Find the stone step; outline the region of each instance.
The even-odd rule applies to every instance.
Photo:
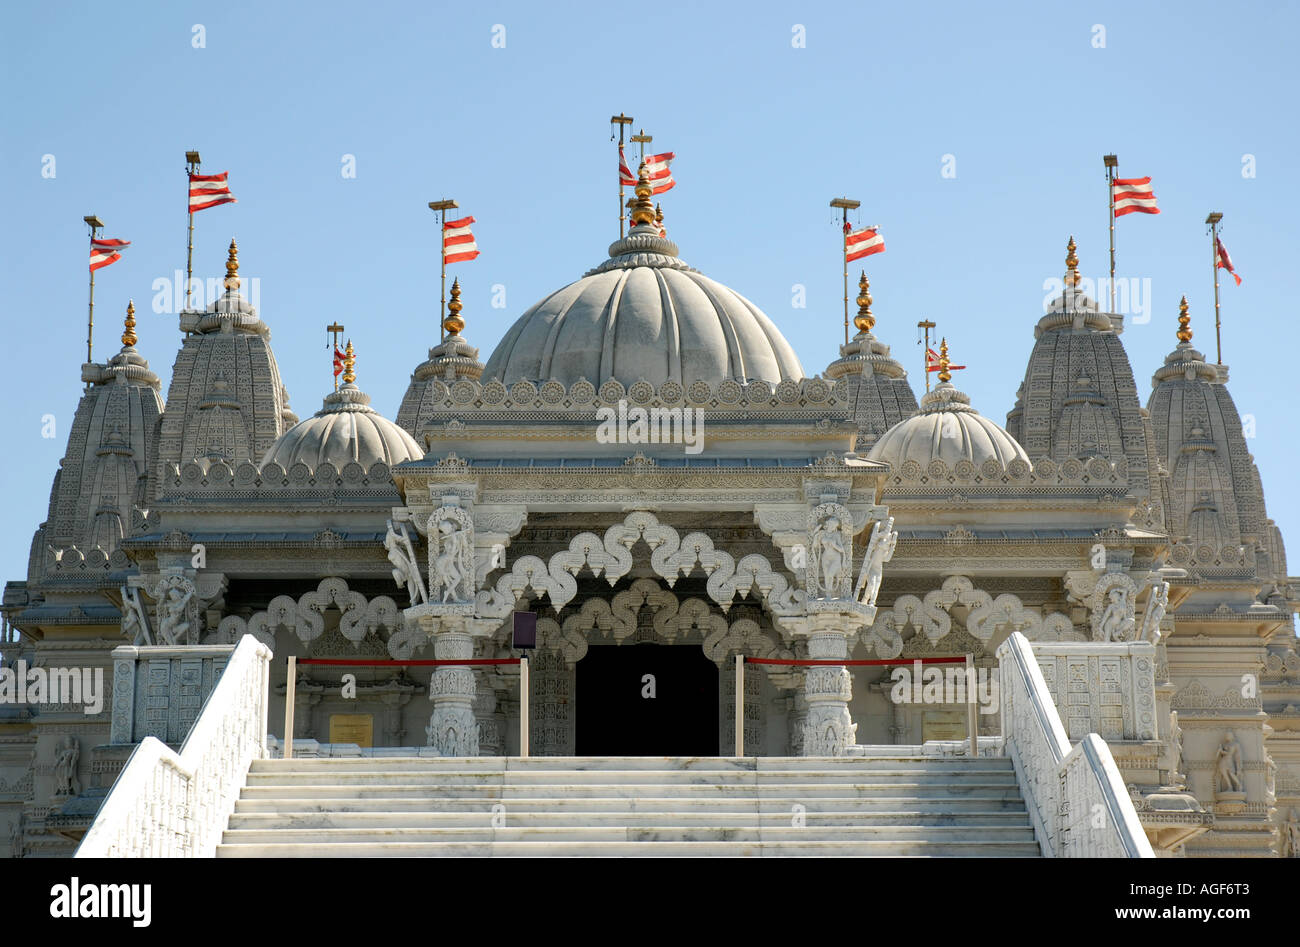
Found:
[[[526,842],[623,841],[646,842],[673,841],[794,841],[883,840],[942,842],[952,837],[952,828],[916,826],[864,826],[794,827],[788,825],[761,827],[676,826],[592,826],[409,828],[299,828],[227,830],[221,844],[354,844],[390,842]],[[961,826],[962,841],[1011,842],[1031,843],[1035,839],[1030,826]]]
[[[630,771],[602,771],[569,773],[558,771],[486,773],[444,773],[376,768],[370,770],[249,773],[248,786],[287,785],[372,785],[379,784],[430,785],[468,788],[505,785],[525,787],[560,786],[662,786],[675,788],[693,785],[759,787],[774,785],[806,785],[814,782],[825,785],[929,785],[950,786],[971,784],[1015,786],[1015,771],[958,772],[936,773],[920,769],[893,771],[849,772],[777,771],[764,772]]]
[[[834,784],[783,783],[771,785],[679,785],[670,787],[637,785],[523,786],[480,785],[458,786],[381,782],[373,784],[294,784],[246,785],[241,796],[246,799],[271,798],[339,799],[376,797],[414,797],[429,800],[468,799],[492,800],[533,798],[538,799],[586,798],[632,799],[644,796],[647,789],[653,789],[656,795],[669,798],[720,797],[752,798],[798,802],[814,799],[861,799],[876,796],[904,796],[938,799],[974,794],[986,797],[1019,798],[1021,790],[1013,783],[968,782],[957,784],[922,784],[913,782]]]
[[[918,857],[1041,857],[1037,843],[973,841],[950,838],[940,841],[855,840],[849,841],[757,842],[655,842],[599,841],[553,842],[368,842],[348,844],[278,843],[219,845],[216,857],[287,857],[310,858],[352,857],[738,857],[816,857],[839,856]]]
[[[311,811],[303,810],[236,812],[230,819],[229,830],[345,828],[349,829],[490,828],[494,813],[481,809],[450,812],[393,811]],[[506,808],[506,825],[516,828],[581,826],[604,827],[775,827],[790,826],[794,817],[789,809],[774,812],[680,811],[665,809],[642,811],[522,811]],[[808,812],[802,816],[809,827],[965,826],[1029,826],[1027,811],[973,810],[965,812],[857,811]]]
[[[297,794],[280,797],[244,797],[236,801],[235,813],[366,813],[405,812],[432,813],[490,812],[492,804],[504,804],[509,813],[606,813],[707,812],[762,813],[788,817],[796,800],[776,798],[759,799],[750,795],[709,798],[670,798],[662,796],[606,799],[598,798],[517,798],[507,795],[498,799],[458,798],[431,800],[425,794],[396,797],[377,795],[358,798],[352,795],[330,798],[307,798]],[[999,792],[995,795],[975,794],[960,797],[918,798],[914,796],[880,796],[852,800],[853,812],[862,814],[900,812],[934,814],[997,811],[1023,813],[1027,811],[1019,793]],[[827,814],[844,811],[844,799],[798,799],[808,814]]]
[[[597,772],[610,770],[659,772],[678,771],[715,772],[812,770],[820,773],[911,769],[918,768],[938,772],[973,772],[1014,770],[1008,758],[938,758],[917,756],[872,758],[780,757],[709,757],[689,758],[661,757],[443,757],[377,756],[370,757],[268,759],[252,761],[251,773],[290,771],[363,771],[378,767],[395,770],[426,769],[431,772],[479,773],[513,771],[559,771],[567,773]]]

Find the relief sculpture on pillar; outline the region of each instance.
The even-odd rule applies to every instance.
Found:
[[[897,544],[898,535],[894,528],[894,517],[883,520],[878,520],[874,523],[864,555],[860,573],[854,593],[857,600],[864,605],[875,606],[883,575],[883,564],[892,558]]]
[[[808,514],[808,544],[807,587],[809,598],[840,599],[849,597],[850,591],[852,556],[852,516],[848,509],[837,503],[821,503]]]
[[[457,506],[444,505],[431,514],[428,526],[429,558],[429,601],[443,604],[473,601],[475,589],[473,523],[469,513]]]

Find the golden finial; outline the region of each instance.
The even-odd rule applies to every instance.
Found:
[[[859,294],[856,299],[859,309],[854,319],[855,326],[862,332],[868,332],[873,328],[876,321],[870,310],[872,298],[869,292],[869,281],[862,270],[859,282]]]
[[[134,311],[133,300],[129,300],[124,323],[125,328],[121,338],[124,347],[133,347],[138,340],[135,331],[136,321],[134,317],[135,309]]]
[[[356,378],[354,368],[356,359],[353,344],[349,338],[345,350],[343,380],[345,384],[353,384]]]
[[[237,290],[241,284],[237,274],[239,269],[238,254],[238,247],[233,237],[228,249],[228,258],[226,264],[226,276],[224,282],[225,288],[229,290]]]
[[[1077,248],[1072,235],[1071,236],[1067,245],[1067,255],[1066,260],[1067,272],[1064,285],[1069,286],[1077,287],[1081,279],[1077,269],[1079,261],[1075,252]]]
[[[639,166],[637,183],[635,187],[636,200],[633,202],[631,216],[634,226],[638,224],[652,224],[655,219],[655,209],[651,199],[653,188],[649,180],[649,173],[644,159]]]
[[[454,335],[462,331],[465,325],[464,319],[459,315],[463,308],[460,298],[461,291],[457,277],[454,281],[450,293],[451,297],[447,305],[448,315],[443,322],[443,327],[447,333]]]
[[[949,382],[951,378],[951,372],[949,371],[950,361],[948,354],[948,347],[946,341],[946,336],[941,340],[938,378],[941,383]]]
[[[1179,328],[1176,333],[1177,338],[1183,343],[1190,342],[1193,336],[1193,332],[1190,328],[1190,317],[1188,313],[1188,303],[1185,295],[1180,299],[1178,323],[1179,321]]]
[[[656,203],[655,208],[655,223],[662,237],[665,233],[663,224],[664,216],[661,204]]]

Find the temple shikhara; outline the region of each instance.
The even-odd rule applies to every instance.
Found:
[[[1196,310],[1163,312],[1171,348],[1161,365],[1132,367],[1121,340],[1125,319],[1079,290],[1078,252],[1070,239],[1062,293],[1042,311],[1032,296],[1004,331],[1033,333],[1034,348],[1004,423],[983,414],[953,380],[963,353],[951,334],[938,346],[934,387],[912,379],[889,347],[911,335],[906,316],[874,311],[867,275],[857,277],[855,331],[829,366],[803,366],[776,321],[684,260],[656,198],[670,156],[654,155],[635,174],[628,229],[588,271],[527,309],[482,359],[474,314],[454,282],[426,361],[411,365],[368,365],[364,335],[337,336],[338,382],[305,419],[292,410],[271,343],[275,314],[258,312],[241,293],[237,245],[230,243],[222,296],[179,315],[180,340],[167,389],[138,350],[133,308],[116,354],[81,366],[85,385],[42,523],[35,512],[27,579],[5,585],[3,655],[9,688],[43,668],[44,691],[0,701],[0,851],[14,857],[102,854],[945,854],[1300,857],[1300,662],[1292,620],[1300,599],[1231,395],[1228,368],[1201,353]],[[391,421],[364,392],[367,373],[412,373]],[[59,670],[102,669],[103,701],[92,713]],[[468,219],[444,222],[447,234],[469,234]]]

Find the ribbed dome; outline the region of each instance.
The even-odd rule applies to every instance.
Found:
[[[338,469],[353,461],[367,468],[379,461],[391,466],[405,461],[422,458],[424,453],[412,436],[368,406],[370,397],[351,384],[345,384],[339,390],[328,395],[320,412],[290,428],[273,443],[262,460],[262,469],[273,463],[286,470],[299,461],[313,469],[327,461]]]
[[[536,382],[555,379],[568,386],[582,378],[598,385],[611,377],[628,386],[643,378],[656,386],[670,379],[686,385],[700,378],[714,385],[723,379],[780,381],[804,376],[798,357],[773,322],[750,301],[678,260],[676,244],[658,235],[657,227],[637,225],[628,237],[610,245],[610,259],[532,307],[511,327],[486,364],[484,379],[495,377],[508,385],[524,378]]]
[[[887,462],[896,470],[907,461],[914,460],[924,467],[937,458],[950,466],[963,459],[978,466],[991,458],[1004,465],[1017,458],[1030,463],[1025,450],[1006,430],[971,407],[969,397],[955,388],[951,383],[943,382],[922,398],[919,412],[897,424],[884,433],[868,453],[868,460]]]

